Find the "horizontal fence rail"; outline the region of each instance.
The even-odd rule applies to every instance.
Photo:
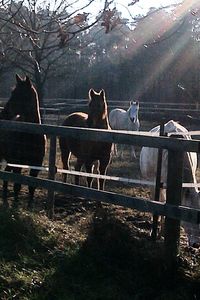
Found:
[[[142,179],[135,179],[123,177],[106,175],[102,175],[93,173],[89,173],[81,171],[68,170],[59,168],[56,167],[56,173],[66,174],[71,175],[77,175],[85,177],[89,177],[97,179],[103,179],[112,181],[121,182],[128,184],[141,185],[154,186],[155,188],[156,183],[155,181],[151,181]],[[0,164],[4,170],[7,166],[25,169],[25,170],[29,170],[33,169],[46,172],[49,172],[49,167],[47,166],[40,166],[42,167],[28,165],[16,164],[4,162]],[[200,187],[200,183],[182,183],[182,187],[185,188],[192,187],[196,188]],[[166,184],[162,184],[163,188],[166,188]]]
[[[196,224],[200,224],[200,210],[184,206],[177,206],[155,201],[149,201],[148,199],[128,196],[121,195],[111,192],[101,191],[94,189],[75,185],[66,183],[62,183],[58,181],[48,179],[36,178],[34,177],[21,175],[4,171],[0,171],[0,177],[2,180],[11,181],[21,184],[28,185],[41,188],[54,190],[78,197],[83,198],[89,199],[93,199],[98,201],[102,201],[106,203],[122,206],[129,208],[136,209],[143,212],[151,212],[151,213],[170,217],[179,220]]]
[[[143,146],[154,148],[159,148],[171,150],[180,150],[188,152],[200,152],[200,141],[196,140],[187,140],[182,138],[172,139],[165,137],[152,136],[151,132],[146,134],[139,132],[120,131],[114,130],[92,129],[86,128],[57,126],[49,125],[42,125],[30,123],[11,121],[0,120],[0,129],[5,130],[30,133],[37,134],[44,134],[52,136],[58,136],[75,137],[82,140],[91,141],[102,141],[110,143],[115,143],[132,145]]]

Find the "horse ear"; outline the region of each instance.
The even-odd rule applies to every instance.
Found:
[[[94,94],[95,94],[94,89],[91,88],[89,91],[89,99],[91,100],[93,98]]]
[[[105,96],[105,92],[104,89],[101,89],[100,94],[100,95],[104,100]]]
[[[16,75],[16,80],[18,84],[22,82],[22,81],[21,77],[17,74]]]
[[[27,86],[31,87],[32,85],[29,77],[27,76],[26,75],[25,81],[27,85]]]

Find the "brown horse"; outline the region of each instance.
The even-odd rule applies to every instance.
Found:
[[[82,166],[85,164],[86,172],[92,173],[93,168],[95,161],[99,161],[99,170],[100,174],[105,174],[110,160],[112,143],[103,142],[85,141],[81,140],[77,138],[65,137],[60,137],[59,142],[60,142],[61,156],[62,161],[64,169],[69,169],[69,160],[71,152],[77,159],[75,166],[75,171],[80,171]],[[88,114],[81,112],[76,112],[69,115],[64,121],[63,126],[67,126],[87,128],[110,129],[108,119],[107,110],[107,106],[104,89],[98,93],[91,89],[90,88],[89,95],[89,103]],[[92,178],[87,176],[87,181],[89,188],[92,183]],[[100,179],[100,189],[104,189],[104,184],[105,180]],[[79,177],[78,174],[75,178],[75,184],[79,184]],[[66,175],[62,178],[66,181]]]
[[[46,137],[43,135],[7,131],[3,129],[0,133],[0,160],[4,159],[11,164],[21,164],[33,166],[41,166],[44,158]],[[16,74],[16,85],[12,92],[11,96],[0,115],[0,119],[7,120],[14,120],[24,122],[28,122],[41,124],[41,121],[39,109],[39,102],[37,93],[28,76],[24,79],[22,79]],[[7,181],[4,181],[3,188],[3,197],[4,205],[8,207],[7,196]],[[35,187],[29,186],[29,200],[28,207],[32,206]],[[16,204],[21,186],[20,184],[14,183],[14,199]],[[15,167],[7,166],[5,171],[12,171],[15,173],[21,173],[21,167]],[[38,175],[39,171],[35,169],[30,169],[30,175],[35,177]]]

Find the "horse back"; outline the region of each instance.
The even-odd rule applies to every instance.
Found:
[[[112,110],[109,115],[109,122],[112,129],[121,130],[119,129],[123,130],[126,125],[127,121],[127,115],[126,111],[122,109],[117,108],[113,110]]]
[[[72,154],[78,158],[83,160],[84,161],[92,161],[101,159],[107,155],[110,154],[112,143],[100,142],[98,141],[82,140],[76,136],[76,133],[74,137],[60,137],[59,142],[60,140],[60,145],[61,151],[66,152],[72,152]],[[65,120],[62,125],[65,126],[88,128],[87,119],[88,115],[84,113],[80,112],[76,113],[74,113],[69,115]],[[110,129],[109,124],[107,120],[103,120],[98,126],[102,129]]]
[[[83,127],[83,128],[87,127],[87,122],[88,114],[81,112],[75,112],[77,113],[73,113],[67,116],[65,120],[62,125],[63,126],[79,127]]]

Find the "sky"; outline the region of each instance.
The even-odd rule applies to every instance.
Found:
[[[129,6],[129,4],[134,1],[130,0],[115,0],[110,6],[111,9],[115,7],[122,13],[122,17],[131,19],[131,16],[142,15],[146,15],[146,14],[152,6],[157,8],[173,4],[182,2],[184,0],[139,0],[136,4]],[[80,11],[90,13],[90,19],[92,16],[92,19],[96,17],[100,11],[102,11],[104,4],[104,0],[95,0],[87,7]],[[75,7],[76,9],[84,6],[89,2],[92,0],[74,0],[66,2],[74,4],[71,6],[72,11],[73,11]],[[185,0],[186,2],[195,1],[195,0]],[[57,0],[49,0],[53,3]]]
[[[151,7],[160,7],[165,6],[171,4],[178,3],[182,0],[141,0],[137,3],[131,6],[127,6],[133,1],[131,0],[117,0],[112,4],[111,8],[112,7],[116,6],[117,9],[122,12],[122,17],[126,18],[130,18],[130,14],[134,16],[135,15],[142,14],[146,14]],[[105,1],[100,0],[96,0],[94,4],[89,7],[91,8],[87,8],[87,11],[92,13],[93,14],[97,13],[101,8],[102,10],[103,2]]]

